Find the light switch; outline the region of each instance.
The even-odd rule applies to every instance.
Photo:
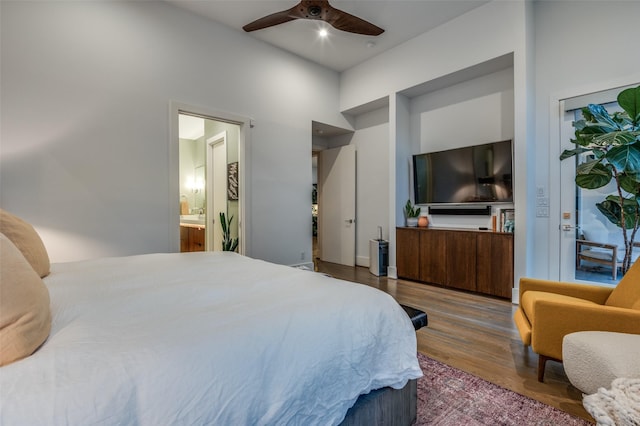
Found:
[[[549,208],[547,207],[537,207],[536,210],[536,217],[549,217]]]

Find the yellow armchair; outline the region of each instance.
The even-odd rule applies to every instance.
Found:
[[[580,331],[609,331],[636,334],[640,334],[640,262],[635,262],[616,287],[608,287],[570,283],[521,277],[519,289],[519,306],[514,315],[514,320],[523,343],[528,346],[539,356],[538,365],[538,381],[543,381],[546,362],[549,359],[562,362],[562,342],[565,335]]]

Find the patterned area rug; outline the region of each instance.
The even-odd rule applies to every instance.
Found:
[[[587,421],[572,416],[558,409],[508,390],[477,377],[429,358],[422,354],[417,354],[424,376],[418,380],[418,413],[416,425],[460,426],[517,425],[555,426],[590,425]]]

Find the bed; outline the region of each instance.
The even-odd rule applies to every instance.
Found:
[[[415,379],[422,375],[417,359],[416,335],[409,317],[390,295],[368,286],[334,279],[314,272],[274,264],[227,252],[189,253],[153,254],[52,264],[50,273],[42,279],[50,296],[51,326],[47,339],[32,355],[0,367],[0,425],[96,424],[109,425],[173,425],[177,424],[252,425],[288,424],[321,425],[362,422],[354,411],[374,395],[390,393],[415,408]],[[386,413],[397,420],[407,413]]]

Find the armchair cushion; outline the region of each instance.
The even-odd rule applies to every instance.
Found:
[[[520,301],[522,308],[530,322],[535,324],[537,312],[535,304],[545,301],[554,302],[552,303],[572,305],[579,304],[598,306],[595,302],[588,300],[559,294],[540,291],[528,291],[523,296],[522,300]]]
[[[638,310],[640,310],[640,262],[636,261],[627,272],[612,292],[606,301],[605,305]]]
[[[591,303],[568,303],[555,299],[545,299],[539,298],[534,307],[534,314],[535,320],[532,324],[532,348],[536,353],[562,360],[562,341],[564,336],[574,332],[595,330],[620,332],[625,333],[640,334],[640,311]]]
[[[537,291],[563,295],[591,301],[598,304],[604,304],[610,296],[613,289],[612,287],[598,286],[555,281],[523,277],[520,279],[519,290],[520,301],[522,301],[524,294],[529,291]]]

